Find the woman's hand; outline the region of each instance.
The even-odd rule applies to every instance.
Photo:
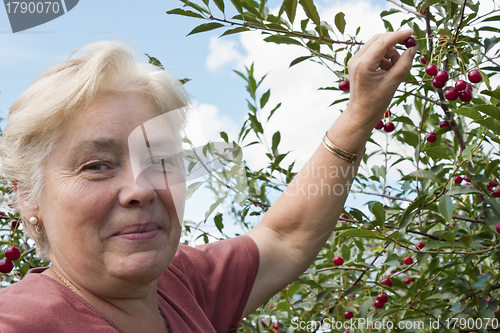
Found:
[[[404,30],[406,31],[390,32],[377,35],[373,37],[349,60],[348,64],[350,84],[350,96],[349,105],[346,111],[358,124],[371,130],[380,119],[390,103],[397,88],[411,69],[412,61],[418,48],[414,47],[405,50],[401,56],[394,46],[399,43],[403,44],[405,40],[411,36],[412,30]]]

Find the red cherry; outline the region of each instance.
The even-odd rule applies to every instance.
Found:
[[[470,82],[474,83],[478,83],[482,81],[482,77],[479,71],[475,69],[468,73],[468,78]]]
[[[409,265],[413,264],[413,259],[410,257],[406,257],[404,260],[404,264]]]
[[[266,327],[266,325],[264,321],[262,319],[260,322],[263,327]]]
[[[467,90],[471,92],[472,93],[473,92],[473,88],[471,84],[467,83],[466,85],[466,89],[464,90]]]
[[[445,120],[444,120],[440,122],[439,125],[440,128],[449,127],[450,125],[449,121]]]
[[[437,134],[433,132],[426,134],[426,140],[430,143],[432,143],[436,141],[437,139]]]
[[[342,257],[341,256],[337,256],[333,258],[333,263],[338,266],[342,265],[344,261]]]
[[[381,302],[377,300],[374,302],[374,306],[377,308],[379,308],[379,309],[384,307],[384,304]]]
[[[278,323],[274,323],[276,324],[273,324],[272,328],[273,326],[273,329],[278,330],[280,328],[280,324]]]
[[[459,93],[456,89],[452,88],[447,88],[444,94],[444,95],[447,100],[453,101],[459,98]]]
[[[458,80],[455,84],[455,88],[457,91],[461,91],[465,89],[466,89],[467,85],[467,82],[463,80]]]
[[[463,179],[463,177],[459,176],[458,175],[455,179],[454,183],[455,181],[455,185],[456,184],[458,185],[462,183]]]
[[[388,108],[384,113],[384,118],[386,118],[390,117],[392,113],[391,112]]]
[[[383,121],[382,120],[378,120],[380,121],[375,125],[375,129],[381,130],[380,129],[384,128],[384,124],[385,125]]]
[[[409,284],[412,282],[410,278],[405,278],[403,281],[404,283],[408,285]]]
[[[437,79],[435,78],[432,79],[432,84],[435,88],[439,89],[444,87],[445,85],[446,84],[439,81],[435,80]]]
[[[392,287],[393,283],[392,285],[392,281],[391,279],[387,279],[381,282],[382,286],[383,285],[389,286],[387,287]]]
[[[13,246],[9,247],[8,247],[5,252],[5,257],[12,261],[18,260],[19,259],[21,255],[21,250],[16,247],[11,247]]]
[[[441,70],[436,74],[435,78],[438,82],[443,83],[443,84],[447,82],[449,78],[449,75],[447,71],[445,70]]]
[[[19,221],[17,220],[13,220],[11,223],[11,230],[16,230],[19,226]]]
[[[418,248],[421,249],[425,247],[425,243],[421,242],[420,241],[417,245]]]
[[[381,294],[377,296],[376,299],[377,300],[382,303],[385,304],[387,301],[388,303],[388,296],[385,294]]]
[[[14,267],[13,263],[10,259],[6,258],[1,260],[0,261],[0,273],[7,273],[11,272]]]
[[[348,91],[350,89],[350,85],[349,81],[345,80],[341,81],[340,81],[339,85],[339,89],[342,91]]]
[[[445,44],[447,42],[448,38],[449,37],[444,36],[440,36],[439,39],[439,43],[441,44]]]
[[[394,123],[390,122],[389,122],[384,125],[384,130],[389,133],[390,132],[394,131],[395,127]]]
[[[406,39],[404,43],[407,48],[409,48],[413,47],[417,45],[415,38],[411,37],[410,37]]]
[[[471,101],[473,97],[472,93],[473,92],[467,89],[466,89],[464,90],[459,92],[459,98],[462,102],[467,103]]]
[[[345,214],[344,213],[341,217],[345,219],[349,219],[349,216]]]
[[[434,64],[430,64],[426,66],[425,71],[428,75],[433,76],[435,76],[436,75],[438,71],[436,65]]]
[[[496,188],[498,189],[495,189],[492,193],[493,196],[496,197],[500,197],[500,188]]]
[[[420,58],[420,62],[423,64],[426,64],[427,63],[427,59],[426,61],[425,56],[422,55]]]
[[[353,312],[351,311],[345,311],[344,314],[344,318],[348,320],[352,318],[353,318]]]
[[[469,177],[465,176],[463,177],[465,181],[470,183],[471,181],[471,179]]]

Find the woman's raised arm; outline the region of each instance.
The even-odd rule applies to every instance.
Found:
[[[331,234],[341,213],[365,149],[366,142],[372,130],[387,108],[397,88],[410,70],[416,47],[408,49],[400,55],[394,46],[410,37],[412,32],[408,30],[381,34],[373,37],[351,58],[348,64],[350,83],[350,98],[348,106],[327,132],[327,137],[332,144],[344,151],[358,155],[356,162],[349,162],[334,154],[321,143],[311,158],[292,181],[284,192],[272,206],[258,225],[247,233],[257,244],[260,255],[259,271],[244,313],[248,314],[303,273],[315,259],[318,253]]]

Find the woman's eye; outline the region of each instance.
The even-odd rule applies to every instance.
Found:
[[[108,167],[108,166],[102,163],[94,163],[96,164],[91,164],[85,167],[85,169],[89,170],[98,171],[102,171],[109,168]]]

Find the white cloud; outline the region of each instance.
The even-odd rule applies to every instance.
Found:
[[[223,67],[227,66],[231,66],[238,63],[242,60],[243,56],[237,50],[238,43],[232,40],[211,36],[209,43],[209,54],[206,61],[206,67],[209,72],[214,72]]]

